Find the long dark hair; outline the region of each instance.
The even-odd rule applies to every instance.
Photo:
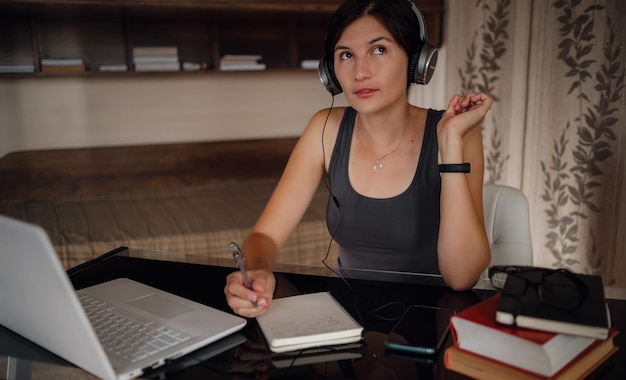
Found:
[[[334,49],[345,28],[360,18],[366,16],[372,16],[378,19],[392,35],[395,40],[405,51],[410,58],[422,48],[422,42],[419,37],[419,22],[413,11],[409,0],[347,0],[337,9],[330,19],[325,39],[324,52],[326,58],[332,60],[334,55]]]

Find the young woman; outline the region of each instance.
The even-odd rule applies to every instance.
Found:
[[[252,290],[247,289],[239,271],[229,275],[224,289],[229,306],[241,316],[254,317],[269,309],[275,287],[275,278],[272,271],[278,251],[302,217],[327,172],[330,195],[327,212],[328,229],[339,245],[339,265],[345,268],[365,268],[441,274],[444,280],[453,290],[472,288],[490,261],[490,251],[484,227],[482,196],[484,158],[480,126],[493,100],[482,93],[454,95],[443,112],[411,106],[406,95],[410,85],[421,80],[414,72],[425,69],[420,53],[429,48],[420,14],[409,0],[347,0],[332,16],[326,38],[321,74],[337,82],[332,94],[343,91],[350,107],[321,110],[313,116],[294,149],[283,174],[265,209],[243,244]]]

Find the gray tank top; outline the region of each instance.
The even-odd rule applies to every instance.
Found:
[[[437,246],[440,218],[440,201],[441,181],[438,165],[438,146],[436,128],[443,111],[428,110],[426,123],[418,166],[412,182],[406,191],[392,198],[376,199],[362,196],[353,189],[348,177],[349,158],[356,111],[351,108],[346,108],[329,165],[329,188],[331,193],[327,207],[327,228],[339,245],[339,257],[340,265],[345,268],[357,268],[440,274],[437,259]]]

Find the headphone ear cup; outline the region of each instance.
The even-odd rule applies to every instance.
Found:
[[[318,72],[320,79],[326,90],[330,92],[332,96],[339,94],[343,91],[335,75],[334,68],[334,63],[332,59],[328,59],[325,55],[320,61],[318,67]]]
[[[413,80],[411,83],[416,82],[414,83],[425,85],[430,82],[436,66],[438,55],[438,50],[427,41],[425,41],[419,54],[415,54],[411,59],[415,59],[413,75]],[[408,69],[412,69],[410,65]]]
[[[420,51],[412,56],[409,61],[408,74],[409,83],[415,83],[424,85],[428,84],[434,72],[438,56],[438,50],[428,41],[425,22],[424,18],[415,5],[411,0],[409,0],[410,6],[417,19],[419,28],[419,37],[422,43]]]

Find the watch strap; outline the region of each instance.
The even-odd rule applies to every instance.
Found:
[[[439,164],[439,171],[442,173],[469,173],[471,169],[470,163],[462,163],[460,164]]]

